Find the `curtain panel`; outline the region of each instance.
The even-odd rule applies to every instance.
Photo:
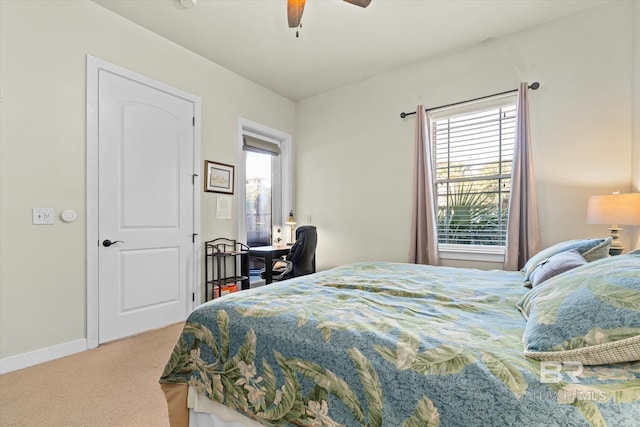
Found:
[[[412,215],[411,232],[410,263],[440,265],[440,260],[437,244],[437,226],[433,190],[433,172],[430,131],[430,118],[423,105],[418,105],[416,111],[415,141],[414,150]]]
[[[505,254],[504,269],[514,271],[522,268],[529,258],[541,250],[539,220],[531,146],[528,104],[528,86],[526,82],[520,84],[517,96],[516,124],[511,184]]]

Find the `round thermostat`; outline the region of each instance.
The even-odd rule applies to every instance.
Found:
[[[77,217],[76,213],[72,210],[66,210],[60,213],[61,219],[65,222],[73,222],[76,218]]]

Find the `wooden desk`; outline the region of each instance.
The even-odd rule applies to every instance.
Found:
[[[276,246],[267,246],[249,247],[249,256],[258,257],[263,258],[265,263],[265,284],[269,284],[272,283],[272,273],[273,261],[274,257],[281,257],[289,254],[291,247],[290,245],[280,245]]]

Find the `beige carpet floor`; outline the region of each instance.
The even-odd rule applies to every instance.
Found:
[[[130,426],[161,427],[169,425],[165,400],[158,381],[163,369],[178,338],[183,324],[176,324],[119,341],[102,345],[98,348],[21,370],[0,375],[0,426]]]

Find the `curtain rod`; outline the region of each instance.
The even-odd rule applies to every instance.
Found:
[[[476,98],[465,101],[461,101],[453,103],[425,109],[426,112],[439,109],[457,105],[465,103],[484,99],[506,94],[519,91],[517,88],[512,90],[506,91]],[[537,81],[528,86],[529,89],[536,90],[541,86]],[[405,112],[400,113],[400,117],[404,119],[406,117],[410,115],[416,114],[415,110],[414,112],[405,113]]]

